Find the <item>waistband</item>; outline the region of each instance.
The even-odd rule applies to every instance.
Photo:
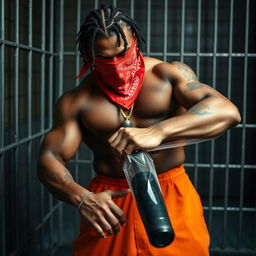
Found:
[[[125,178],[114,178],[106,176],[100,174],[96,174],[95,178],[91,181],[93,182],[100,183],[100,184],[113,185],[113,186],[127,188],[128,186],[128,184]],[[157,174],[159,182],[162,183],[169,181],[178,176],[186,172],[185,171],[183,164],[179,166],[169,170],[162,173]]]

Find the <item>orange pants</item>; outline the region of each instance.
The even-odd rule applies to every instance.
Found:
[[[77,239],[73,243],[73,256],[159,256],[209,256],[209,242],[210,244],[209,234],[204,219],[202,205],[199,196],[185,171],[183,165],[163,173],[157,175],[159,180],[169,215],[175,234],[175,239],[170,245],[163,248],[156,248],[150,244],[144,227],[135,203],[131,193],[122,198],[113,199],[116,204],[123,210],[127,220],[125,228],[121,226],[120,232],[115,235],[109,236],[105,239],[99,238],[95,231],[90,228],[85,222],[81,220],[80,227],[80,233]],[[128,185],[125,179],[115,179],[107,177],[98,174],[90,183],[89,190],[97,193],[106,190],[114,190],[127,189]]]

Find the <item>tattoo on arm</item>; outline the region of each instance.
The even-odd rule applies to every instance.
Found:
[[[171,63],[177,64],[179,70],[182,72],[183,76],[187,81],[194,80],[198,81],[198,80],[195,74],[191,68],[185,64],[182,63],[177,61],[175,61]]]
[[[71,174],[66,170],[65,171],[64,180],[67,181],[65,180],[73,181],[74,181],[74,180]]]
[[[193,114],[193,115],[197,115],[201,116],[208,115],[212,114],[213,112],[210,111],[210,107],[208,105],[204,104],[199,104],[201,105],[196,105],[189,109],[187,112]]]
[[[208,87],[208,86],[199,82],[190,82],[192,83],[187,83],[186,85],[188,89],[185,90],[184,93],[188,93],[187,92],[201,88]]]

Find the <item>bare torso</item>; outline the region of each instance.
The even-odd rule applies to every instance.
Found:
[[[83,133],[83,140],[93,152],[94,156],[93,166],[96,172],[104,175],[117,178],[124,177],[122,166],[122,162],[117,161],[113,154],[110,146],[108,142],[109,137],[120,128],[120,126],[124,119],[121,114],[118,106],[113,104],[96,85],[92,75],[89,75],[79,89],[88,96],[82,111],[81,110],[78,117]],[[145,63],[146,71],[143,85],[139,95],[134,105],[134,110],[131,119],[133,126],[140,128],[149,126],[165,119],[182,114],[185,110],[174,98],[172,86],[169,80],[165,80],[159,76],[151,69],[162,61],[145,57]],[[158,173],[163,172],[178,166],[184,162],[185,156],[183,147],[173,148],[173,149],[158,151],[150,153],[154,161],[156,169]]]

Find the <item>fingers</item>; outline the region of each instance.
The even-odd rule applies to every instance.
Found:
[[[125,215],[124,215],[122,210],[114,203],[110,205],[110,208],[113,213],[116,217],[121,225],[124,226],[126,225],[126,219]]]
[[[118,132],[117,132],[109,139],[109,143],[110,143],[112,149],[115,156],[116,157],[120,160],[121,160],[123,153],[124,150],[127,145],[128,142],[127,137],[124,131],[124,128],[120,128]]]
[[[115,198],[122,197],[126,195],[130,192],[130,189],[125,189],[127,190],[108,190],[106,191],[111,198]]]
[[[135,149],[135,145],[133,141],[131,141],[131,135],[129,135],[125,129],[126,128],[120,128],[119,131],[119,133],[113,137],[113,136],[109,139],[110,145],[114,155],[118,161],[124,160],[125,154],[128,154],[125,152],[130,152],[134,151],[131,149]],[[127,148],[128,146],[128,150],[126,150]]]
[[[110,236],[119,232],[120,230],[120,225],[125,225],[126,219],[123,212],[111,199],[124,196],[131,190],[127,189],[128,190],[116,190],[118,191],[109,190],[99,193],[93,195],[89,200],[85,202],[84,206],[81,210],[82,217],[97,233],[101,238],[105,238],[106,234]]]
[[[105,217],[108,222],[111,226],[110,225],[111,231],[111,233],[113,229],[114,233],[118,233],[120,230],[120,224],[123,225],[123,223],[121,223],[115,215],[109,210],[105,212],[107,213],[106,214]],[[121,210],[122,214],[123,216],[123,213]]]
[[[122,138],[122,136],[117,136],[115,140],[111,143],[112,150],[115,156],[119,159],[121,159],[123,154],[123,152],[125,148],[127,145],[127,140]]]
[[[135,145],[133,144],[128,144],[125,149],[124,152],[124,153],[128,155],[132,153],[134,151],[138,149],[139,149],[139,147],[135,147]]]
[[[83,218],[87,224],[96,231],[97,234],[102,238],[106,238],[106,237],[105,233],[110,236],[114,234],[114,233],[117,234],[120,230],[120,224],[123,225],[123,220],[121,224],[118,219],[111,211],[108,207],[102,206],[102,211],[97,211],[94,216],[87,217],[87,219]],[[123,212],[121,210],[122,214],[123,216]]]
[[[110,144],[111,144],[116,137],[120,134],[121,129],[120,129],[112,135],[108,140]]]
[[[95,230],[95,231],[98,235],[98,236],[102,238],[106,238],[106,236],[104,232],[101,227],[97,222],[88,220],[87,219],[83,217],[83,219],[91,228]]]

